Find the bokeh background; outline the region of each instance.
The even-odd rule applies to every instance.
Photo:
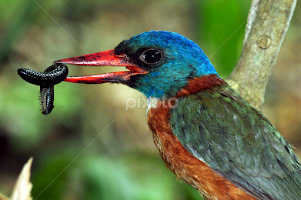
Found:
[[[240,55],[246,20],[251,1],[195,0],[154,1],[138,0],[109,0],[95,1],[67,0],[63,1],[55,0],[50,1],[34,0],[0,0],[0,192],[9,196],[22,167],[30,157],[34,157],[31,180],[33,184],[32,196],[36,199],[65,199],[140,200],[189,200],[200,199],[198,192],[186,184],[176,180],[175,175],[166,168],[157,151],[146,123],[146,107],[126,110],[127,98],[141,99],[143,95],[123,85],[106,84],[100,85],[83,85],[63,82],[55,87],[55,108],[49,116],[43,117],[39,110],[39,87],[23,81],[17,74],[17,69],[22,67],[43,71],[55,60],[112,49],[123,40],[142,32],[153,30],[164,30],[177,32],[197,42],[204,50],[222,77],[226,78],[232,71]],[[301,9],[298,4],[293,18],[268,84],[263,112],[284,136],[296,147],[295,152],[300,156],[301,140],[301,77]],[[69,75],[97,74],[121,69],[114,67],[95,67],[69,66]]]

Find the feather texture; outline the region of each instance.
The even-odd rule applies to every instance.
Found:
[[[187,96],[179,99],[179,105],[175,108],[171,110],[171,117],[170,119],[172,130],[186,150],[194,156],[205,163],[217,173],[238,187],[251,194],[259,199],[287,199],[294,200],[301,199],[301,183],[300,164],[287,141],[283,138],[271,123],[257,110],[249,104],[236,92],[227,85],[220,85],[208,90],[204,90],[196,94]]]

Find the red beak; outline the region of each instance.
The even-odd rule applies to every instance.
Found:
[[[131,76],[139,74],[144,74],[148,72],[140,68],[136,65],[130,62],[129,63],[129,58],[125,55],[115,55],[114,50],[110,50],[102,52],[84,55],[55,61],[54,63],[61,63],[75,65],[98,66],[124,66],[131,71],[124,71],[101,74],[82,76],[67,77],[64,81],[77,83],[96,84],[104,83],[108,82],[117,83],[127,83]]]

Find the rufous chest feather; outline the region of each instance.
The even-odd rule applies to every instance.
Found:
[[[249,200],[253,200],[254,198],[225,179],[216,173],[207,165],[192,155],[182,146],[177,137],[173,133],[170,122],[170,115],[173,104],[169,101],[158,101],[149,108],[147,116],[148,124],[153,134],[154,142],[158,149],[162,158],[169,169],[175,173],[177,177],[181,179],[195,188],[209,199]]]

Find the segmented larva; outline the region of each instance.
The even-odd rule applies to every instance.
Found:
[[[34,70],[23,68],[18,69],[18,73],[21,78],[30,83],[44,87],[49,87],[59,83],[64,80],[67,76],[68,72],[68,70],[67,66],[61,63],[56,63],[47,68],[44,72],[39,72]]]
[[[40,87],[40,99],[42,115],[43,114],[47,116],[51,112],[54,107],[53,103],[54,99],[54,86],[46,88]]]
[[[64,80],[67,76],[68,72],[68,70],[67,66],[61,63],[57,63],[49,67],[43,72],[39,72],[34,70],[23,68],[18,69],[18,73],[22,79],[23,79],[28,82],[36,85],[40,85],[40,99],[42,114],[46,115],[47,116],[51,112],[54,107],[53,103],[54,99],[54,85],[59,83]]]

